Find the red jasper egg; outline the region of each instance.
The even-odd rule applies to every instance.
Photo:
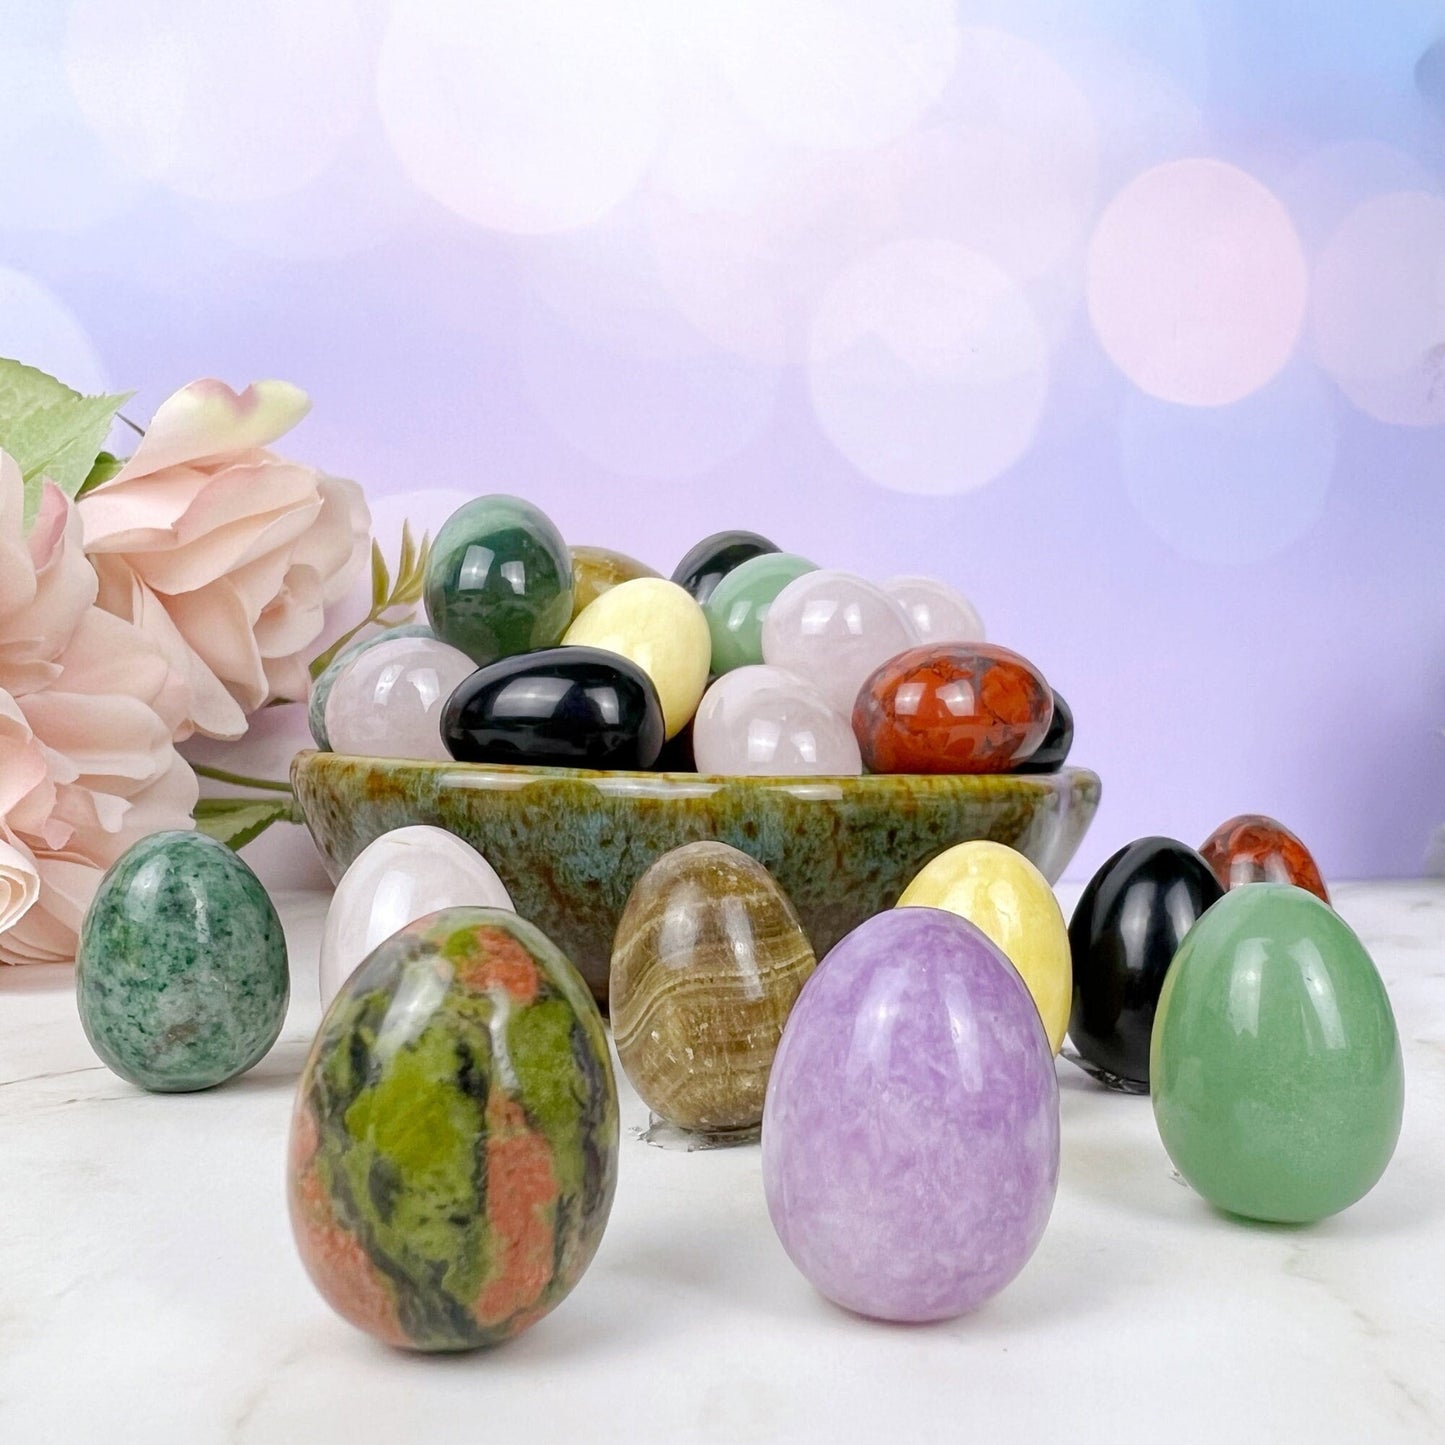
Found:
[[[1040,672],[1022,656],[991,643],[929,644],[899,654],[874,671],[862,686],[853,710],[853,725],[866,767],[878,773],[989,773],[1006,771],[1036,750],[1047,733],[1053,710],[1052,692]]]
[[[1225,890],[1260,881],[1287,883],[1308,890],[1327,904],[1330,900],[1317,864],[1303,842],[1287,827],[1267,815],[1248,814],[1235,817],[1220,825],[1199,851]]]

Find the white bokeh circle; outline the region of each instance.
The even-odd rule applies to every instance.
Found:
[[[416,184],[431,197],[472,223],[501,231],[532,234],[563,230],[595,222],[635,188],[653,155],[661,130],[663,90],[648,11],[639,0],[600,5],[589,0],[408,0],[394,8],[381,46],[377,97],[390,144]]]
[[[136,172],[192,199],[225,203],[250,202],[288,195],[323,171],[360,120],[369,97],[370,53],[354,0],[253,0],[241,6],[226,0],[72,0],[65,41],[65,67],[73,97],[95,133]]]
[[[1099,138],[1093,108],[1075,81],[1056,59],[1028,40],[996,30],[969,27],[960,32],[952,81],[937,125],[919,131],[900,146],[895,164],[902,178],[902,217],[915,234],[942,236],[994,258],[1015,276],[1034,277],[1049,271],[1081,238],[1097,198]]]
[[[286,196],[236,204],[183,203],[187,215],[209,236],[219,236],[245,250],[286,261],[324,260],[359,255],[390,240],[411,222],[425,202],[386,148],[374,115],[346,140],[331,164],[307,186]]]
[[[1205,408],[1172,404],[1133,390],[1124,397],[1119,420],[1120,454],[1125,485],[1133,505],[1152,531],[1183,556],[1211,564],[1253,564],[1284,551],[1314,525],[1324,509],[1333,474],[1336,451],[1336,422],[1329,388],[1312,369],[1296,364],[1252,395],[1228,406]]]
[[[781,5],[774,0],[737,0],[725,7],[692,7],[693,13],[705,18],[723,77],[744,112],[766,132],[785,144],[828,149],[873,146],[908,132],[943,91],[952,70],[958,32],[953,0],[793,0]]]
[[[812,324],[807,372],[812,405],[821,429],[848,460],[872,480],[899,491],[935,495],[963,492],[985,484],[1012,465],[1026,451],[1036,433],[1048,388],[1048,349],[1043,333],[1019,285],[990,258],[945,240],[917,239],[896,242],[867,254],[841,273],[825,295]]]
[[[1445,423],[1445,196],[1425,191],[1404,191],[1373,197],[1351,211],[1334,232],[1318,257],[1314,276],[1312,310],[1312,339],[1316,358],[1356,406],[1383,422],[1424,427]]]
[[[0,265],[0,356],[17,360],[50,374],[83,394],[100,394],[108,390],[108,376],[92,341],[70,308],[40,281],[25,273]]]
[[[572,329],[549,307],[533,301],[518,308],[517,353],[528,401],[552,430],[583,455],[618,475],[667,482],[701,474],[741,451],[767,423],[773,413],[779,386],[778,370],[716,352],[692,356],[658,356],[616,349],[597,338]]]
[[[1140,389],[1163,400],[1198,406],[1221,406],[1238,400],[1263,386],[1283,368],[1295,347],[1304,319],[1308,289],[1307,267],[1299,239],[1286,208],[1264,185],[1241,169],[1216,159],[1195,158],[1162,164],[1135,178],[1112,199],[1095,227],[1089,248],[1086,288],[1089,313],[1099,341],[1119,369]]]

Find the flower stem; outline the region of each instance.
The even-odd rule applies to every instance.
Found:
[[[310,672],[313,680],[317,679],[335,657],[368,626],[377,625],[384,628],[403,625],[416,615],[414,609],[406,614],[406,618],[401,621],[388,620],[385,614],[399,604],[389,603],[379,609],[375,608],[364,618],[340,637],[311,663]]]
[[[289,783],[251,777],[200,764],[191,764],[196,776],[210,780],[237,786],[292,795],[293,791]]]

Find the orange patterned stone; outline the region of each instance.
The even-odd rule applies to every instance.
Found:
[[[1053,704],[1050,688],[1036,668],[1019,654],[993,644],[929,644],[903,652],[876,670],[863,685],[853,711],[853,724],[867,769],[877,773],[992,773],[1006,771],[1033,753],[1043,741],[1051,720]]]
[[[1329,904],[1329,896],[1316,862],[1302,841],[1284,825],[1266,815],[1246,814],[1232,818],[1218,827],[1199,850],[1222,886],[1227,890],[1251,883],[1268,882],[1288,883],[1306,890]]]

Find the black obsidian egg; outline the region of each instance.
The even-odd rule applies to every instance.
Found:
[[[567,646],[511,656],[477,670],[457,687],[444,707],[441,723],[442,739],[454,758],[467,762],[630,770],[649,769],[655,761],[664,743],[664,720],[656,689],[643,671],[625,658],[601,649]]]
[[[781,550],[776,545],[761,535],[749,531],[733,530],[716,533],[697,543],[678,564],[670,579],[688,591],[700,605],[706,602],[722,577],[752,557]]]
[[[1016,773],[1035,773],[1054,772],[1062,768],[1072,747],[1074,730],[1072,711],[1061,694],[1053,690],[1053,712],[1051,724],[1043,740],[1035,752],[1015,766],[1012,771]]]
[[[1204,858],[1181,842],[1166,837],[1149,837],[1133,842],[1112,856],[1091,879],[1080,899],[1069,926],[1073,974],[1073,999],[1068,1035],[1081,1056],[1091,1066],[1135,1086],[1148,1085],[1151,1029],[1164,979],[1177,948],[1194,922],[1224,894]]]

